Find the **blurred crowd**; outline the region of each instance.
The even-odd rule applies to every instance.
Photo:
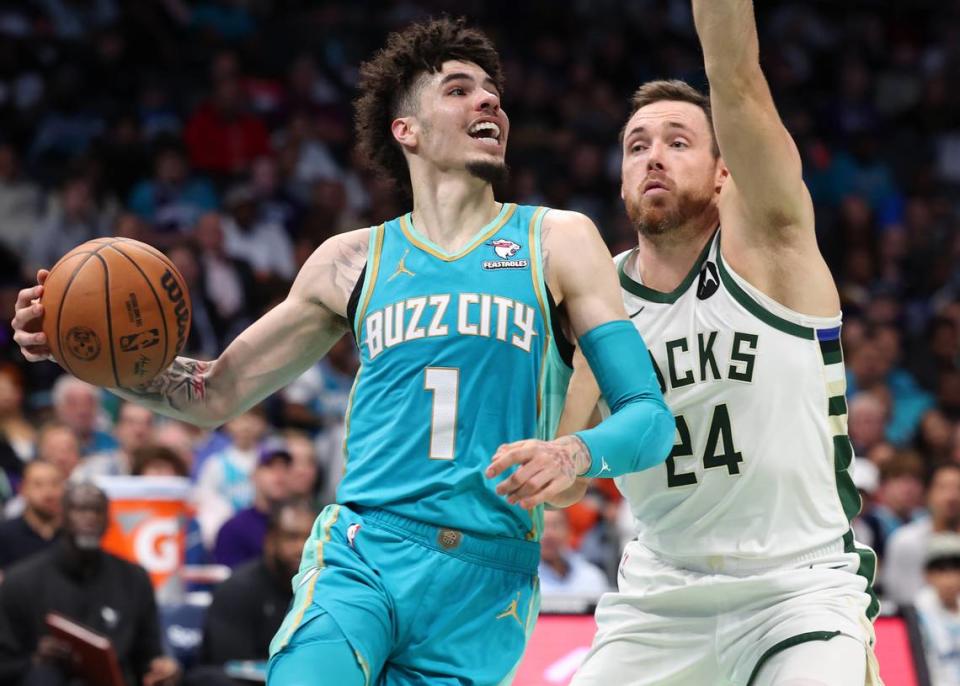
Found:
[[[706,85],[688,0],[574,0],[569,3],[425,0],[328,2],[251,0],[0,0],[0,308],[11,314],[16,292],[72,247],[93,237],[117,235],[149,242],[167,252],[189,283],[195,311],[186,355],[212,359],[248,324],[283,297],[300,264],[333,233],[382,222],[406,210],[405,200],[389,183],[370,174],[353,152],[351,109],[359,63],[380,46],[387,31],[433,13],[465,14],[491,34],[502,54],[508,82],[502,105],[511,117],[510,178],[498,195],[513,201],[579,210],[595,220],[614,254],[635,240],[619,201],[619,134],[632,90],[648,78],[675,77]],[[757,3],[763,65],[784,121],[797,141],[816,208],[818,239],[843,295],[850,431],[864,508],[855,525],[859,538],[879,552],[878,587],[892,601],[930,606],[931,625],[959,632],[960,546],[950,547],[948,533],[960,533],[960,156],[960,73],[960,1],[797,1]],[[333,499],[342,464],[343,413],[358,362],[349,337],[291,386],[213,433],[164,419],[62,375],[54,364],[24,364],[6,323],[0,329],[0,499],[7,522],[0,524],[0,568],[45,548],[61,525],[63,483],[103,475],[182,475],[192,482],[197,512],[190,529],[188,562],[239,565],[262,556],[268,521],[277,504],[299,502],[315,510]],[[541,566],[544,594],[596,595],[614,584],[621,546],[630,535],[630,515],[611,482],[596,481],[585,501],[564,512],[548,512]],[[960,638],[943,640],[960,652]],[[57,469],[29,467],[39,460]]]

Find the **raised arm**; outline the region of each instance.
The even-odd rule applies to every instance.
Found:
[[[346,319],[347,303],[366,260],[369,229],[336,235],[320,246],[301,268],[286,299],[246,329],[214,360],[208,362],[178,357],[168,369],[143,386],[135,389],[109,389],[119,396],[145,406],[159,413],[201,426],[218,426],[251,407],[301,374],[326,353],[349,328]],[[39,286],[21,292],[14,321],[15,337],[28,359],[40,359],[49,353],[35,320],[43,313],[30,302],[40,294]]]
[[[704,54],[706,71],[710,86],[710,97],[715,129],[721,154],[734,182],[730,190],[737,194],[752,227],[765,232],[786,228],[813,230],[812,204],[803,182],[800,156],[794,142],[781,121],[759,63],[759,45],[752,0],[693,0],[694,19]]]
[[[785,306],[811,316],[835,316],[839,310],[839,297],[829,270],[817,247],[812,200],[803,179],[799,150],[780,119],[759,62],[759,44],[752,0],[692,0],[694,17],[705,58],[714,126],[721,155],[730,175],[719,196],[724,259],[749,282]]]

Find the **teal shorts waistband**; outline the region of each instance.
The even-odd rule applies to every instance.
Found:
[[[440,552],[481,565],[536,576],[540,557],[540,546],[538,542],[489,536],[431,525],[378,509],[351,506],[350,508],[363,518],[390,530],[403,537]]]

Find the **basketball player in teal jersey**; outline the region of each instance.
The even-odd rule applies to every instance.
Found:
[[[356,126],[362,150],[412,192],[414,211],[382,225],[334,236],[304,264],[286,300],[246,330],[212,363],[181,358],[145,388],[115,392],[170,416],[210,427],[222,424],[303,373],[348,330],[356,337],[362,361],[347,414],[346,467],[336,504],[324,510],[305,546],[292,606],[271,647],[269,683],[278,685],[463,684],[492,686],[509,683],[538,612],[537,565],[542,502],[563,505],[578,488],[577,476],[616,475],[661,463],[672,445],[675,424],[665,406],[640,336],[626,319],[609,253],[591,222],[580,214],[496,202],[490,182],[502,175],[510,122],[499,105],[503,74],[489,39],[459,22],[439,20],[391,36],[385,49],[362,67]],[[552,441],[568,374],[564,329],[577,337],[614,413],[595,429]],[[26,358],[41,359],[50,353],[36,327],[41,314],[39,285],[21,292],[13,325]]]
[[[780,120],[759,63],[759,47],[751,0],[692,0],[711,90],[709,99],[681,81],[655,81],[639,87],[623,133],[622,196],[638,232],[638,247],[615,258],[627,311],[650,347],[667,401],[676,418],[676,442],[670,457],[662,466],[616,479],[633,512],[638,536],[626,546],[615,593],[604,595],[597,608],[598,636],[573,682],[574,686],[858,686],[878,684],[871,623],[880,608],[871,586],[877,558],[854,540],[849,520],[859,511],[860,499],[851,477],[852,448],[846,433],[845,373],[840,345],[840,302],[831,274],[816,245],[813,205],[804,185],[798,149]],[[578,364],[562,425],[576,426],[592,412],[599,393]]]

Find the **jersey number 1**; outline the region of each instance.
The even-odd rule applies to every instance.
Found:
[[[433,393],[429,455],[430,459],[445,460],[453,460],[455,447],[459,378],[459,368],[427,367],[425,370],[424,389]]]
[[[743,461],[742,454],[735,449],[727,404],[720,404],[714,408],[703,456],[704,468],[726,467],[729,475],[740,475],[739,463]],[[679,441],[674,446],[666,462],[668,487],[677,487],[697,484],[696,474],[692,472],[676,473],[676,458],[694,456],[688,425],[681,414],[675,418]]]

